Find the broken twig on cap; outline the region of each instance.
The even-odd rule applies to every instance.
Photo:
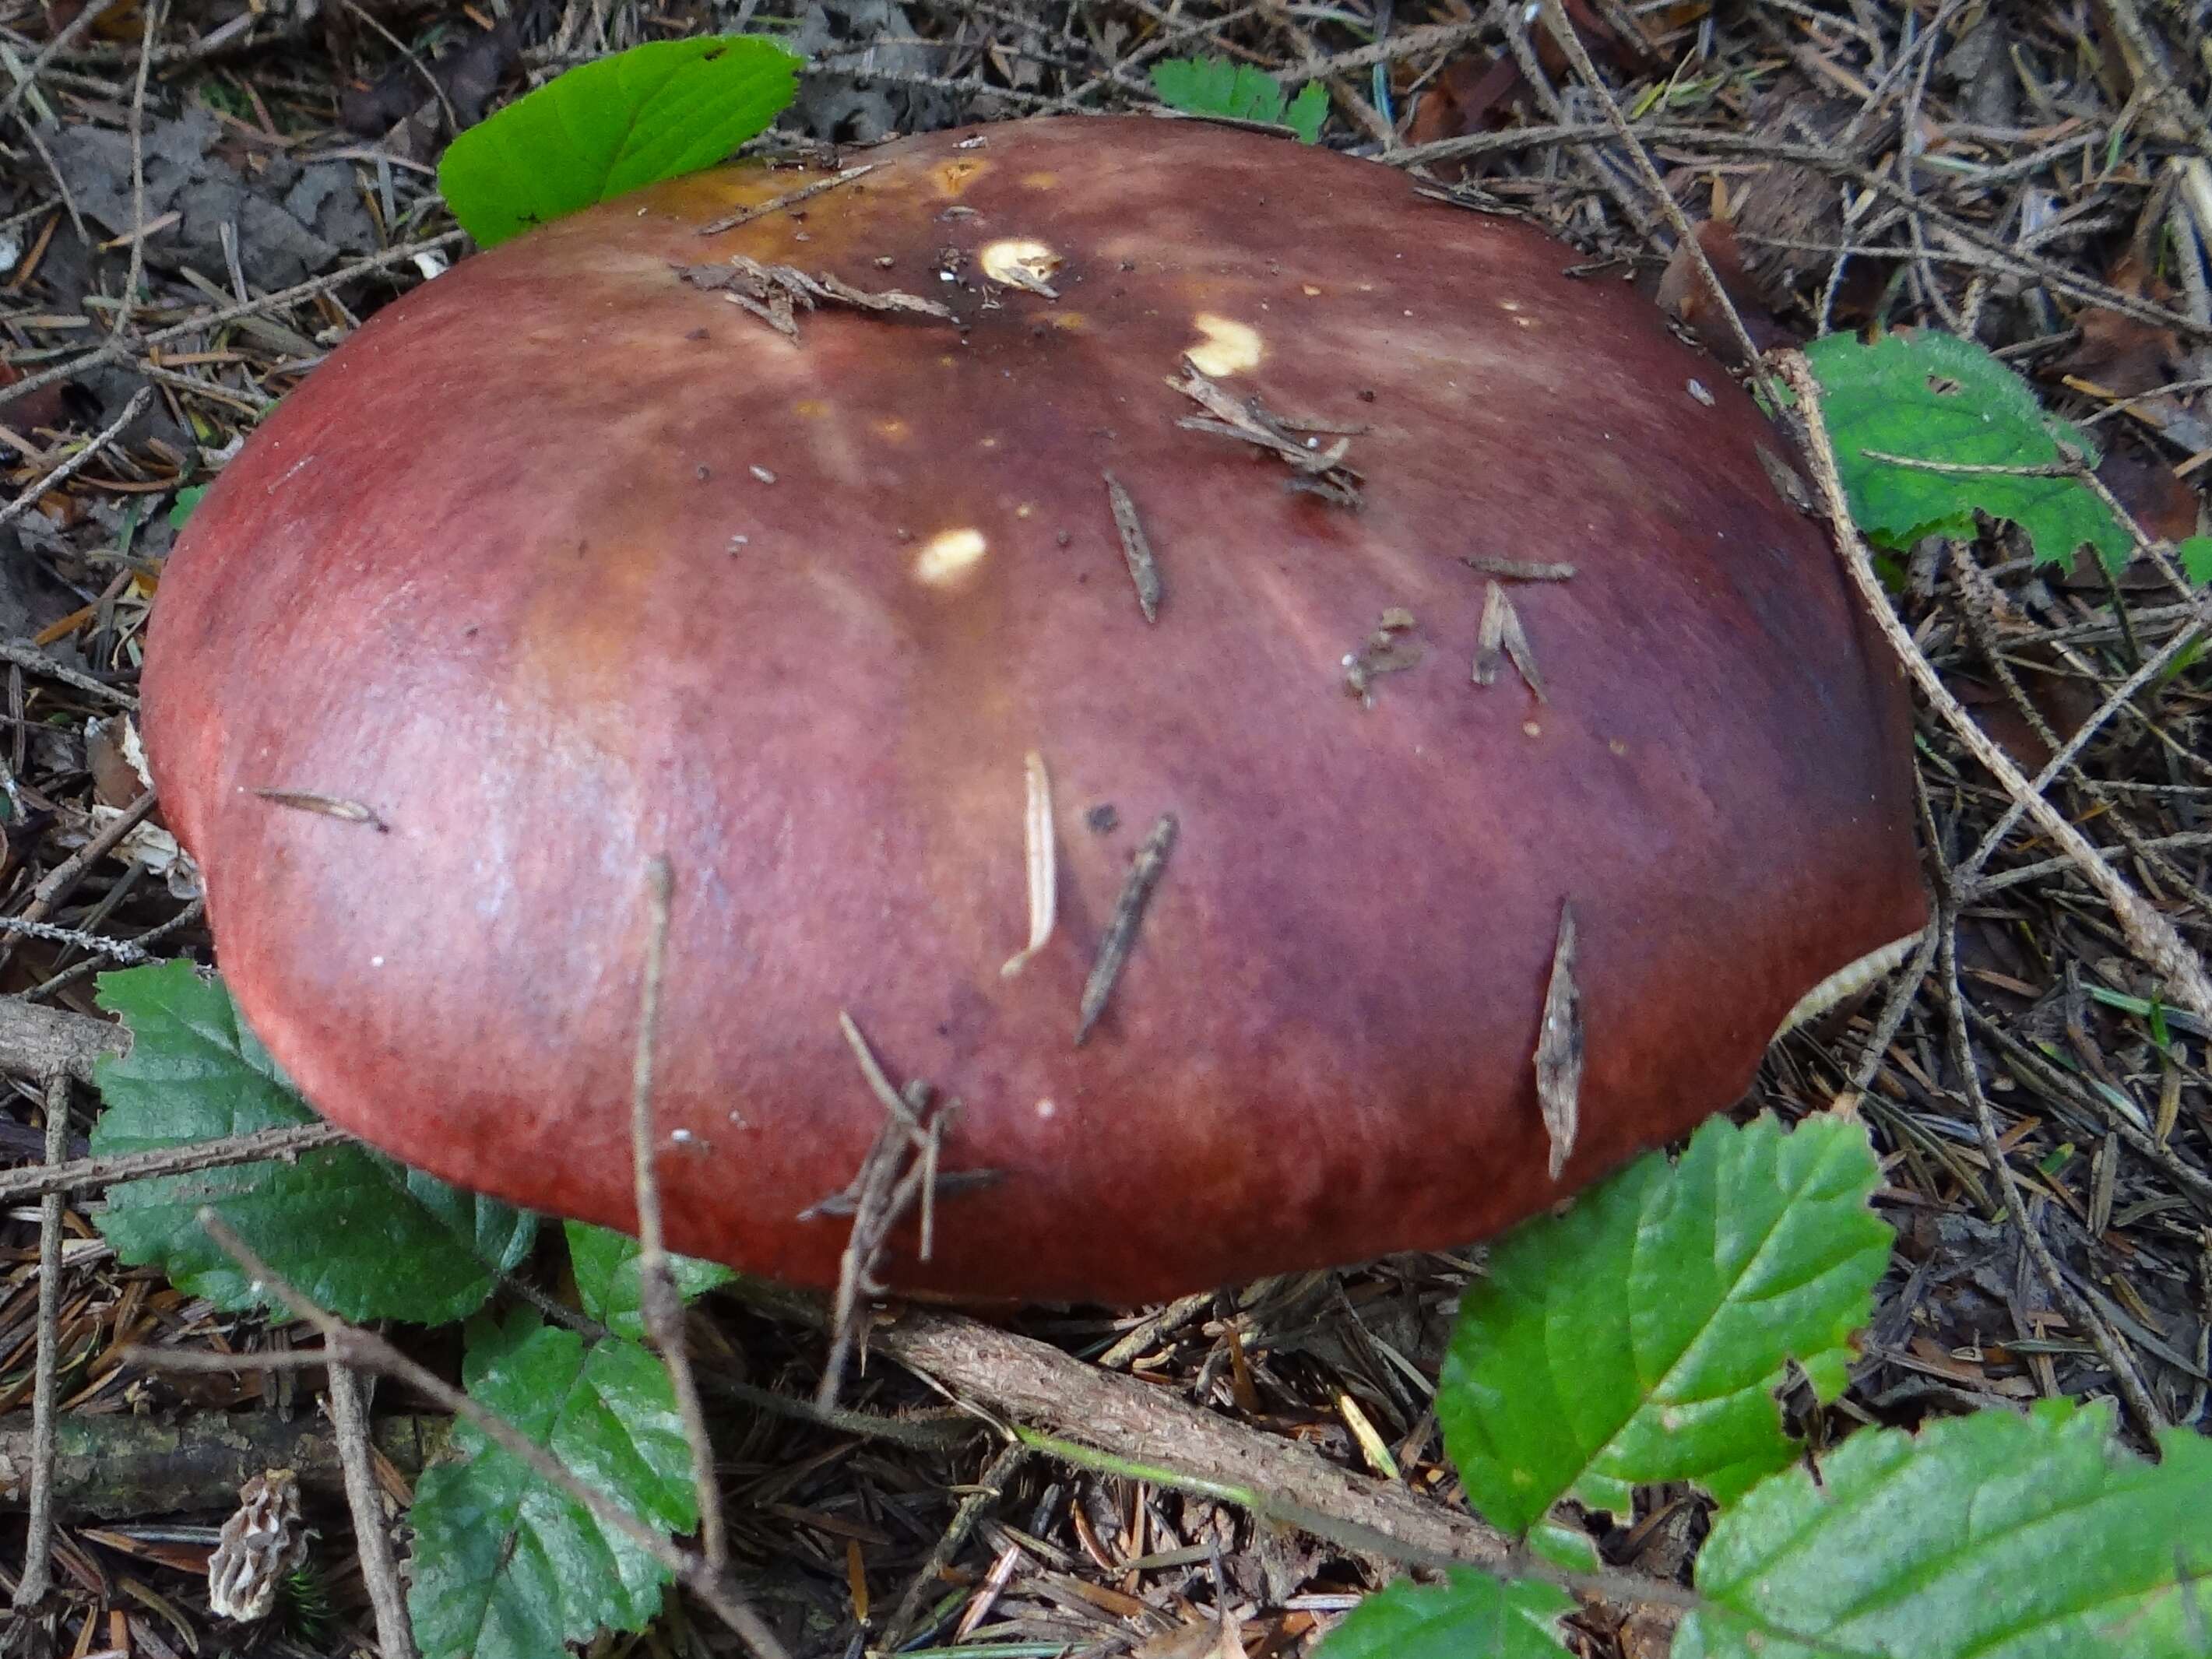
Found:
[[[1551,974],[1545,997],[1534,1063],[1539,1103],[1550,1144],[1549,1176],[1556,1182],[1572,1153],[1578,1129],[1579,1091],[1583,1066],[1584,1039],[1578,987],[1574,975],[1577,946],[1576,927],[1571,904],[1563,902]]]
[[[1075,1043],[1079,1046],[1085,1041],[1105,1009],[1131,952],[1147,903],[1160,878],[1177,833],[1177,822],[1173,813],[1163,814],[1133,859],[1081,995]]]
[[[1143,616],[1149,624],[1156,621],[1163,595],[1162,583],[1155,557],[1129,493],[1111,472],[1103,473],[1111,510]]]
[[[1056,913],[1056,861],[1049,776],[1041,753],[1032,750],[1025,757],[1026,803],[1024,819],[1025,862],[1030,923],[1028,940],[1022,950],[1001,964],[1001,977],[1013,977],[1045,944],[1054,932]]]
[[[811,275],[790,265],[765,264],[742,255],[732,255],[726,264],[678,267],[680,280],[704,290],[717,291],[795,342],[799,337],[794,311],[835,305],[867,312],[915,314],[942,321],[957,321],[954,313],[938,301],[898,290],[870,291],[859,289],[826,272]]]
[[[787,210],[822,194],[850,183],[877,169],[882,163],[872,162],[846,167],[832,177],[814,181],[708,223],[696,233],[702,237],[717,234],[779,212]]]
[[[1472,665],[1472,680],[1478,685],[1487,686],[1494,683],[1504,661],[1510,660],[1539,702],[1547,701],[1531,647],[1517,611],[1498,580],[1487,583],[1485,606],[1480,625],[1478,646]]]

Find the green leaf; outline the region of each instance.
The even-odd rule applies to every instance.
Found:
[[[2021,1416],[1995,1409],[1932,1424],[1919,1432],[1861,1431],[1824,1459],[1818,1483],[1802,1468],[1769,1479],[1720,1516],[1697,1565],[1697,1587],[1713,1603],[1690,1614],[1677,1636],[1674,1659],[1821,1659],[1838,1651],[1893,1659],[2149,1659],[2212,1650],[2212,1442],[2179,1428],[2160,1437],[2160,1464],[2146,1463],[2115,1443],[2107,1401],[2084,1410],[2055,1399]]]
[[[416,1534],[409,1609],[424,1659],[544,1659],[603,1629],[640,1630],[658,1613],[667,1572],[642,1549],[464,1422],[454,1430],[452,1460],[424,1474],[410,1519]],[[616,1337],[592,1344],[522,1310],[499,1326],[482,1318],[471,1325],[463,1373],[470,1395],[547,1449],[584,1483],[617,1498],[641,1518],[672,1532],[688,1532],[697,1520],[690,1452],[664,1368],[641,1345]]]
[[[1933,471],[1896,465],[1866,452],[1966,466],[2036,467],[2064,461],[2062,443],[2093,466],[2098,452],[2083,431],[2045,412],[2025,381],[1984,349],[1956,337],[1923,331],[1907,337],[1891,333],[1868,345],[1846,334],[1814,340],[1805,352],[1822,388],[1824,412],[1854,518],[1868,538],[1900,550],[1930,533],[1963,538],[1975,534],[1975,511],[2016,522],[2028,533],[2037,562],[2063,562],[2087,544],[2116,571],[2134,545],[2128,532],[2080,478]]]
[[[1576,1606],[1571,1595],[1555,1587],[1524,1580],[1500,1580],[1474,1570],[1449,1571],[1443,1586],[1417,1586],[1401,1579],[1364,1601],[1323,1642],[1321,1659],[1553,1659],[1565,1650],[1556,1621]]]
[[[167,516],[168,523],[173,531],[182,529],[206,493],[208,485],[194,485],[179,489]]]
[[[574,68],[455,137],[439,167],[440,185],[454,216],[482,246],[490,246],[529,228],[635,189],[716,164],[766,127],[791,102],[802,60],[767,40],[744,36],[706,36],[653,42]]]
[[[572,1268],[583,1313],[621,1335],[641,1340],[645,1335],[637,1266],[639,1249],[636,1241],[623,1234],[571,1220],[565,1224]],[[686,1303],[736,1278],[735,1273],[722,1265],[672,1255],[669,1264],[678,1292]]]
[[[1283,118],[1302,143],[1311,145],[1317,143],[1329,106],[1328,94],[1321,82],[1314,81],[1307,83],[1289,104]]]
[[[2179,544],[2176,551],[2184,574],[2191,582],[2201,586],[2212,581],[2212,536],[2197,535],[2189,538]]]
[[[1155,90],[1164,104],[1188,112],[1290,126],[1304,143],[1316,143],[1328,111],[1328,94],[1318,82],[1310,82],[1289,103],[1280,84],[1273,76],[1249,65],[1210,58],[1164,60],[1154,65],[1150,75]]]
[[[1845,1383],[1850,1334],[1869,1317],[1871,1289],[1887,1264],[1892,1234],[1866,1204],[1879,1178],[1863,1127],[1830,1117],[1809,1119],[1790,1133],[1764,1116],[1741,1129],[1720,1118],[1698,1130],[1677,1165],[1650,1154],[1586,1193],[1565,1214],[1525,1224],[1495,1247],[1488,1273],[1466,1297],[1437,1397],[1446,1443],[1474,1507],[1501,1528],[1522,1533],[1570,1493],[1592,1506],[1625,1514],[1637,1483],[1694,1480],[1724,1502],[1793,1455],[1774,1395],[1793,1358],[1826,1401]]]
[[[529,1250],[536,1224],[531,1214],[459,1190],[363,1148],[346,1146],[306,1153],[294,1162],[263,1162],[115,1186],[97,1223],[125,1262],[158,1265],[179,1288],[233,1310],[260,1306],[263,1297],[196,1221],[198,1207],[210,1204],[249,1246],[307,1295],[343,1318],[441,1323],[468,1316]],[[94,1154],[108,1158],[317,1121],[243,1022],[223,985],[179,961],[100,976],[99,1002],[126,1020],[134,1038],[128,1057],[100,1061],[95,1078],[106,1105],[90,1137]]]

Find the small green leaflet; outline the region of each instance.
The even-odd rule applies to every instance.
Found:
[[[645,1335],[637,1269],[639,1249],[636,1241],[620,1233],[570,1220],[565,1225],[572,1268],[583,1313],[619,1334],[641,1340]],[[686,1302],[737,1277],[732,1271],[718,1264],[681,1256],[670,1257],[671,1273],[679,1295]]]
[[[2189,538],[2178,544],[2176,552],[2185,574],[2191,582],[2202,586],[2212,581],[2212,536],[2199,535]]]
[[[1437,1398],[1446,1443],[1475,1509],[1495,1525],[1517,1534],[1536,1525],[1562,1497],[1626,1515],[1635,1484],[1692,1480],[1725,1502],[1794,1455],[1774,1395],[1793,1358],[1826,1401],[1844,1386],[1852,1332],[1869,1316],[1870,1291],[1887,1264],[1892,1233],[1868,1208],[1878,1173],[1863,1126],[1829,1117],[1810,1118],[1790,1133],[1767,1115],[1742,1128],[1717,1118],[1698,1129],[1676,1165],[1649,1154],[1583,1194],[1566,1213],[1524,1224],[1494,1248],[1488,1274],[1466,1296]],[[1591,1565],[1582,1534],[1547,1528],[1531,1542],[1562,1561]]]
[[[791,102],[801,60],[766,39],[742,36],[708,36],[652,42],[574,68],[458,136],[445,151],[438,178],[450,210],[479,245],[488,247],[530,228],[642,186],[714,166],[763,130]]]
[[[459,1191],[363,1148],[347,1146],[307,1153],[290,1164],[275,1160],[127,1183],[112,1188],[97,1223],[125,1262],[158,1265],[179,1288],[234,1310],[260,1306],[264,1299],[197,1223],[198,1209],[209,1204],[258,1254],[316,1302],[348,1320],[396,1319],[432,1324],[467,1317],[530,1249],[536,1222],[528,1213]],[[125,1018],[134,1037],[128,1057],[100,1061],[95,1079],[106,1105],[90,1138],[94,1155],[112,1157],[317,1121],[240,1018],[224,986],[179,961],[101,975],[100,1005]]]
[[[1154,65],[1150,75],[1156,93],[1166,105],[1188,112],[1255,121],[1289,127],[1304,143],[1316,143],[1328,110],[1328,93],[1319,81],[1309,82],[1295,98],[1287,100],[1280,84],[1269,73],[1219,58],[1169,59]]]
[[[1556,1621],[1576,1606],[1572,1598],[1560,1589],[1528,1580],[1500,1581],[1474,1570],[1453,1570],[1441,1586],[1418,1586],[1402,1579],[1366,1599],[1328,1637],[1322,1648],[1322,1659],[1554,1659],[1565,1650]]]
[[[659,1613],[666,1571],[635,1543],[462,1422],[454,1429],[453,1458],[423,1474],[410,1517],[416,1536],[409,1608],[423,1659],[544,1659],[603,1629],[640,1630]],[[616,1337],[592,1344],[521,1309],[501,1325],[480,1317],[470,1328],[463,1372],[469,1395],[544,1446],[584,1483],[617,1498],[639,1517],[671,1532],[686,1532],[697,1522],[690,1455],[664,1367],[642,1345]]]
[[[179,489],[167,516],[168,523],[173,531],[181,531],[207,491],[207,485],[193,485]]]
[[[2108,1401],[2082,1410],[2063,1399],[2041,1401],[2025,1417],[1995,1409],[1931,1424],[1918,1432],[1862,1430],[1823,1459],[1819,1484],[1798,1469],[1767,1480],[1719,1516],[1697,1564],[1696,1585],[1710,1603],[1692,1613],[1677,1633],[1672,1659],[1822,1659],[1837,1652],[1887,1659],[2174,1659],[2212,1651],[2212,1443],[2182,1428],[2160,1436],[2160,1463],[2147,1463],[2116,1443]]]
[[[2118,570],[2133,550],[2131,538],[2100,500],[2076,477],[1927,470],[1878,459],[1881,454],[1963,466],[2036,467],[2063,462],[2062,445],[2094,466],[2097,449],[2082,430],[2045,413],[2024,380],[1984,348],[1953,337],[1925,331],[1887,335],[1868,345],[1848,335],[1822,336],[1805,349],[1823,392],[1823,409],[1854,519],[1869,538],[1899,550],[1929,534],[1964,538],[1976,534],[1975,512],[2017,522],[2028,533],[2038,563],[2064,562],[2085,544],[2094,547],[2108,568]]]

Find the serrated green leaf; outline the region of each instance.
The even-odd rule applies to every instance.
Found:
[[[1923,331],[1909,337],[1891,333],[1868,345],[1846,334],[1815,339],[1805,351],[1821,387],[1823,410],[1854,519],[1869,538],[1902,550],[1928,534],[1966,538],[1975,534],[1975,511],[2016,522],[2028,533],[2037,562],[2063,562],[2087,544],[2114,570],[2125,562],[2134,544],[2103,502],[2079,478],[1929,471],[1876,459],[1866,452],[1965,466],[2037,467],[2065,460],[2062,443],[2094,466],[2098,453],[2086,433],[2045,411],[2025,381],[1984,348],[1953,337]]]
[[[179,1288],[233,1310],[260,1306],[263,1298],[198,1223],[197,1210],[209,1204],[259,1255],[318,1303],[348,1320],[392,1319],[436,1324],[467,1317],[530,1249],[536,1222],[529,1213],[452,1188],[363,1148],[345,1146],[303,1154],[296,1161],[258,1163],[118,1185],[111,1189],[97,1224],[125,1262],[157,1265]],[[95,1156],[118,1156],[317,1121],[243,1022],[222,983],[176,961],[100,976],[99,1002],[126,1020],[134,1036],[128,1057],[100,1060],[95,1079],[106,1104],[90,1138]]]
[[[801,60],[770,41],[750,36],[708,36],[652,42],[574,68],[456,137],[441,160],[438,179],[450,210],[481,246],[491,246],[532,228],[637,188],[714,165],[764,129],[791,102]]]
[[[543,1659],[602,1629],[640,1630],[658,1613],[667,1573],[649,1554],[464,1422],[454,1429],[453,1459],[424,1474],[410,1519],[416,1534],[409,1609],[423,1659]],[[463,1373],[470,1395],[545,1447],[583,1482],[620,1500],[641,1518],[672,1532],[687,1532],[697,1521],[690,1452],[664,1368],[647,1349],[626,1339],[609,1338],[587,1346],[578,1334],[544,1324],[526,1309],[500,1325],[481,1319],[471,1325]]]
[[[1283,118],[1302,143],[1310,145],[1317,143],[1329,106],[1328,91],[1320,81],[1309,82],[1290,102]]]
[[[2144,1462],[2117,1444],[2106,1403],[2083,1410],[2056,1399],[2022,1416],[1996,1409],[1933,1424],[1918,1432],[1861,1431],[1823,1460],[1819,1482],[1796,1469],[1766,1480],[1720,1516],[1697,1564],[1697,1587],[1711,1602],[1686,1620],[1673,1650],[1674,1659],[1819,1659],[1838,1653],[1898,1659],[2149,1659],[2212,1652],[2212,1441],[2177,1428],[2160,1437],[2160,1464]]]
[[[1316,143],[1328,108],[1328,94],[1319,82],[1309,82],[1294,101],[1287,101],[1280,82],[1263,70],[1220,58],[1168,59],[1153,65],[1150,76],[1156,93],[1169,106],[1189,112],[1289,126],[1304,143]]]
[[[619,1334],[641,1340],[645,1335],[637,1266],[639,1249],[636,1241],[623,1234],[572,1220],[565,1224],[573,1273],[583,1313]],[[670,1256],[671,1273],[680,1297],[686,1302],[735,1279],[735,1273],[720,1264],[678,1255]]]
[[[1829,1117],[1809,1120],[1788,1134],[1769,1116],[1743,1127],[1717,1119],[1698,1130],[1677,1165],[1650,1154],[1596,1186],[1565,1214],[1525,1224],[1494,1248],[1487,1276],[1468,1293],[1447,1358],[1437,1403],[1447,1444],[1474,1505],[1493,1523],[1518,1534],[1571,1493],[1592,1506],[1625,1514],[1635,1484],[1692,1480],[1724,1501],[1792,1456],[1774,1394],[1794,1358],[1825,1400],[1841,1391],[1852,1331],[1865,1322],[1893,1236],[1867,1206],[1878,1174],[1863,1127]]]
[[[1321,1649],[1322,1659],[1553,1659],[1564,1650],[1557,1620],[1575,1607],[1572,1597],[1556,1587],[1525,1580],[1501,1580],[1474,1570],[1453,1570],[1442,1586],[1417,1586],[1401,1579],[1366,1599],[1327,1638]]]
[[[2212,536],[2199,535],[2189,538],[2179,544],[2176,551],[2182,570],[2190,582],[2201,586],[2212,581]]]

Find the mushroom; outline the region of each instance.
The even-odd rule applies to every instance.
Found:
[[[650,188],[471,258],[380,312],[285,401],[201,502],[166,570],[144,674],[145,736],[168,819],[204,866],[218,958],[246,1017],[320,1111],[415,1166],[547,1212],[632,1226],[629,1099],[653,860],[674,872],[656,1065],[657,1169],[671,1247],[798,1284],[834,1283],[850,1223],[835,1201],[876,1146],[892,1092],[939,1111],[928,1254],[910,1217],[883,1267],[900,1291],[1118,1302],[1491,1235],[1739,1099],[1777,1029],[1895,963],[1926,919],[1911,827],[1906,703],[1820,532],[1779,493],[1785,446],[1749,400],[1621,282],[1572,276],[1573,253],[1525,224],[1436,201],[1376,164],[1200,123],[1091,118],[1028,121],[889,143],[842,173],[740,164]]]

